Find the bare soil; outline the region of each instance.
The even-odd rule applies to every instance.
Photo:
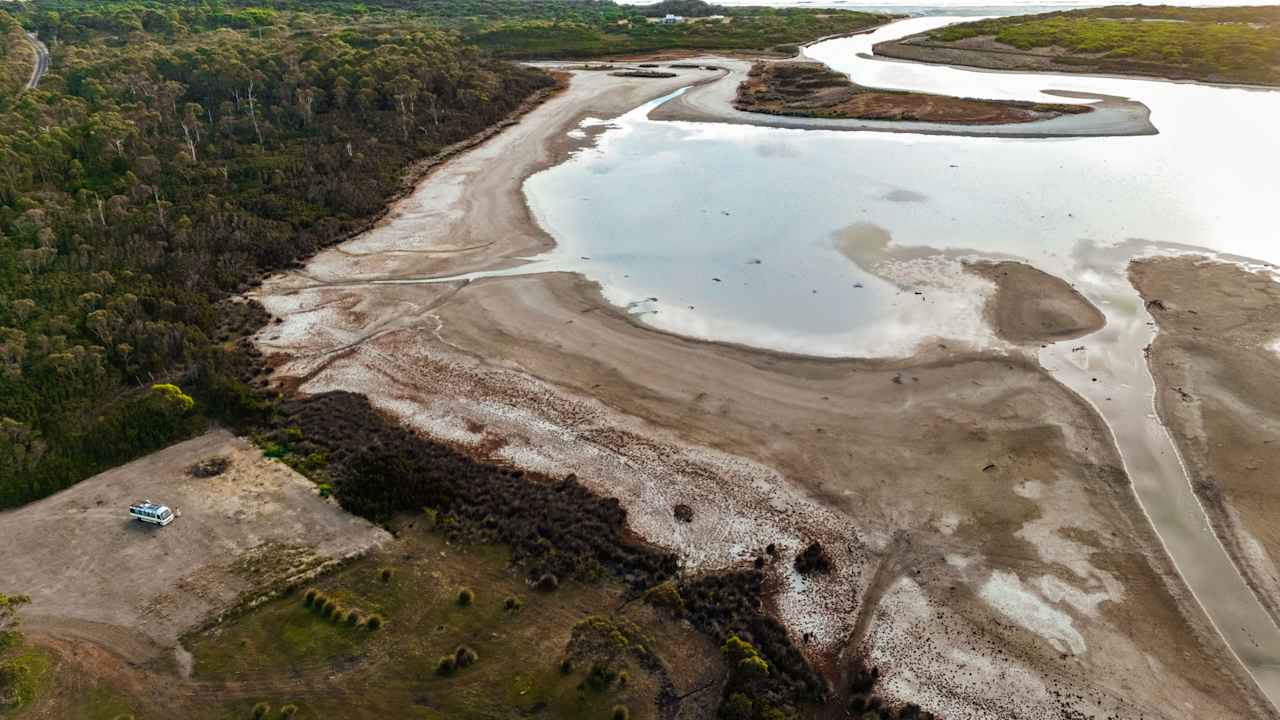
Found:
[[[1159,328],[1147,361],[1157,384],[1157,410],[1173,436],[1212,526],[1245,578],[1273,618],[1280,622],[1280,491],[1274,471],[1280,464],[1280,350],[1280,287],[1274,268],[1252,269],[1195,255],[1139,260],[1130,264],[1130,277]]]
[[[53,496],[0,515],[0,575],[6,592],[28,593],[33,600],[23,613],[23,626],[33,633],[101,645],[135,663],[170,655],[180,635],[261,594],[280,589],[378,545],[388,534],[319,497],[315,485],[279,462],[268,460],[251,443],[218,429],[88,479]],[[170,506],[181,516],[166,527],[146,525],[129,517],[128,506],[144,498]],[[188,471],[195,464],[217,457],[227,458],[227,467],[215,477],[196,477]]]
[[[1024,344],[1052,342],[1083,336],[1101,329],[1106,321],[1102,312],[1068,283],[1025,263],[1002,261],[998,262],[976,262],[965,264],[968,270],[995,283],[996,291],[988,300],[985,313],[996,334],[1007,341]]]
[[[1093,111],[1089,105],[979,100],[921,93],[880,90],[858,86],[845,75],[816,62],[757,62],[739,87],[734,107],[743,111],[790,116],[936,122],[964,124],[1003,124],[1028,122],[1056,117],[1065,114],[1079,114]]]
[[[512,265],[553,243],[531,218],[521,190],[522,179],[591,141],[565,135],[583,117],[609,118],[689,82],[690,78],[634,79],[578,72],[566,90],[484,145],[452,160],[395,207],[379,228],[314,258],[304,270],[270,279],[255,296],[280,320],[257,338],[284,382],[306,393],[345,390],[366,395],[375,407],[427,436],[466,446],[488,459],[554,475],[574,472],[587,487],[620,500],[634,533],[655,545],[678,552],[691,573],[740,567],[773,543],[783,561],[769,565],[770,604],[808,656],[834,679],[845,678],[851,656],[867,657],[881,668],[883,692],[953,718],[1164,717],[1260,717],[1269,713],[1175,574],[1134,498],[1107,429],[1090,406],[1043,372],[1030,356],[966,353],[939,342],[902,361],[816,360],[673,337],[639,325],[578,275],[548,274],[422,284],[417,279]],[[794,571],[793,558],[816,539],[830,553],[831,572],[806,576]],[[693,510],[692,523],[674,517],[677,504]]]

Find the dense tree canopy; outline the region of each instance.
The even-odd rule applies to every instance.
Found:
[[[0,281],[0,506],[27,501],[188,433],[199,423],[199,413],[179,412],[149,388],[155,380],[191,384],[203,408],[245,413],[246,392],[218,372],[227,359],[226,321],[234,308],[223,302],[267,270],[283,267],[341,238],[380,211],[409,163],[490,126],[552,80],[542,72],[497,61],[425,25],[306,28],[308,17],[281,20],[271,10],[174,7],[164,12],[98,3],[91,9],[55,12],[33,5],[23,17],[50,42],[54,66],[36,91],[0,94]]]

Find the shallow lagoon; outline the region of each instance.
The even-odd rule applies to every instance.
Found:
[[[1158,136],[1090,139],[1004,139],[781,129],[718,124],[648,121],[646,115],[660,100],[613,120],[594,146],[528,180],[525,190],[538,221],[557,239],[558,248],[535,262],[536,269],[573,269],[601,283],[608,297],[665,330],[791,352],[824,355],[904,355],[924,338],[937,335],[985,346],[994,342],[977,316],[979,286],[943,263],[895,261],[867,268],[886,232],[893,248],[921,246],[1024,259],[1075,282],[1089,270],[1072,259],[1082,244],[1109,245],[1126,241],[1197,246],[1274,262],[1280,261],[1280,235],[1272,221],[1280,183],[1274,160],[1280,157],[1280,93],[1106,78],[987,73],[860,58],[878,40],[950,21],[928,17],[896,24],[873,34],[823,42],[807,51],[865,84],[939,91],[951,86],[970,96],[1045,100],[1037,88],[1100,92],[1137,98],[1151,106]]]
[[[526,181],[525,190],[535,217],[557,241],[557,248],[513,272],[574,271],[599,283],[606,297],[655,327],[692,336],[802,354],[834,356],[904,356],[924,342],[999,347],[980,316],[987,285],[961,270],[962,257],[1021,258],[1074,284],[1107,313],[1107,327],[1091,336],[1039,350],[1041,364],[1094,405],[1111,427],[1140,501],[1190,589],[1273,702],[1280,700],[1280,631],[1253,598],[1208,526],[1167,433],[1156,417],[1142,349],[1153,337],[1149,318],[1124,273],[1128,260],[1137,255],[1197,248],[1280,264],[1280,234],[1274,221],[1280,194],[1280,92],[1085,76],[995,73],[864,58],[874,43],[956,20],[920,17],[869,34],[819,43],[807,52],[866,85],[999,99],[1060,100],[1043,90],[1087,92],[1134,98],[1150,106],[1157,136],[1079,139],[1003,139],[868,132],[811,131],[647,120],[653,102],[612,121],[593,146]]]

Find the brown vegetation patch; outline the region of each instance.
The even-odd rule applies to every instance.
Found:
[[[968,124],[999,124],[1028,122],[1070,114],[1089,112],[1091,107],[1083,105],[978,100],[919,93],[881,90],[862,87],[850,81],[847,76],[816,62],[757,62],[739,88],[734,105],[738,110],[786,116],[930,122]]]

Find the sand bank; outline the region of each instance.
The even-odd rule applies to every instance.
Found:
[[[258,342],[279,366],[277,375],[305,393],[341,389],[367,394],[375,406],[428,435],[469,445],[492,459],[558,474],[573,472],[596,490],[620,498],[634,531],[651,542],[678,551],[691,571],[736,566],[772,541],[789,557],[817,538],[833,555],[836,571],[816,578],[792,574],[779,562],[771,604],[811,657],[837,678],[850,646],[879,664],[888,693],[956,718],[1093,716],[1258,718],[1268,711],[1183,588],[1135,501],[1108,433],[1093,409],[1022,355],[958,353],[939,340],[906,360],[817,360],[685,339],[653,331],[604,301],[596,286],[572,274],[547,274],[421,285],[413,280],[512,265],[552,243],[531,219],[520,188],[524,178],[590,142],[590,129],[567,136],[582,117],[608,118],[697,79],[734,90],[725,72],[683,71],[676,79],[641,79],[577,72],[568,90],[528,114],[522,122],[439,169],[372,231],[317,256],[303,270],[271,278],[255,295],[282,321],[263,330]],[[693,508],[692,524],[673,519],[676,503]]]
[[[1275,480],[1274,469],[1280,466],[1280,401],[1275,390],[1280,386],[1280,316],[1280,286],[1272,269],[1252,271],[1240,265],[1193,256],[1136,260],[1130,267],[1130,277],[1158,325],[1158,333],[1149,350],[1148,363],[1157,384],[1157,409],[1173,436],[1213,528],[1236,565],[1269,613],[1280,624],[1280,525],[1280,487]]]
[[[988,300],[985,310],[986,317],[999,337],[1014,343],[1034,343],[1051,342],[1083,336],[1101,329],[1105,323],[1105,316],[1087,299],[1064,281],[1024,263],[1007,262],[977,262],[966,264],[970,271],[995,283],[996,291]]]

